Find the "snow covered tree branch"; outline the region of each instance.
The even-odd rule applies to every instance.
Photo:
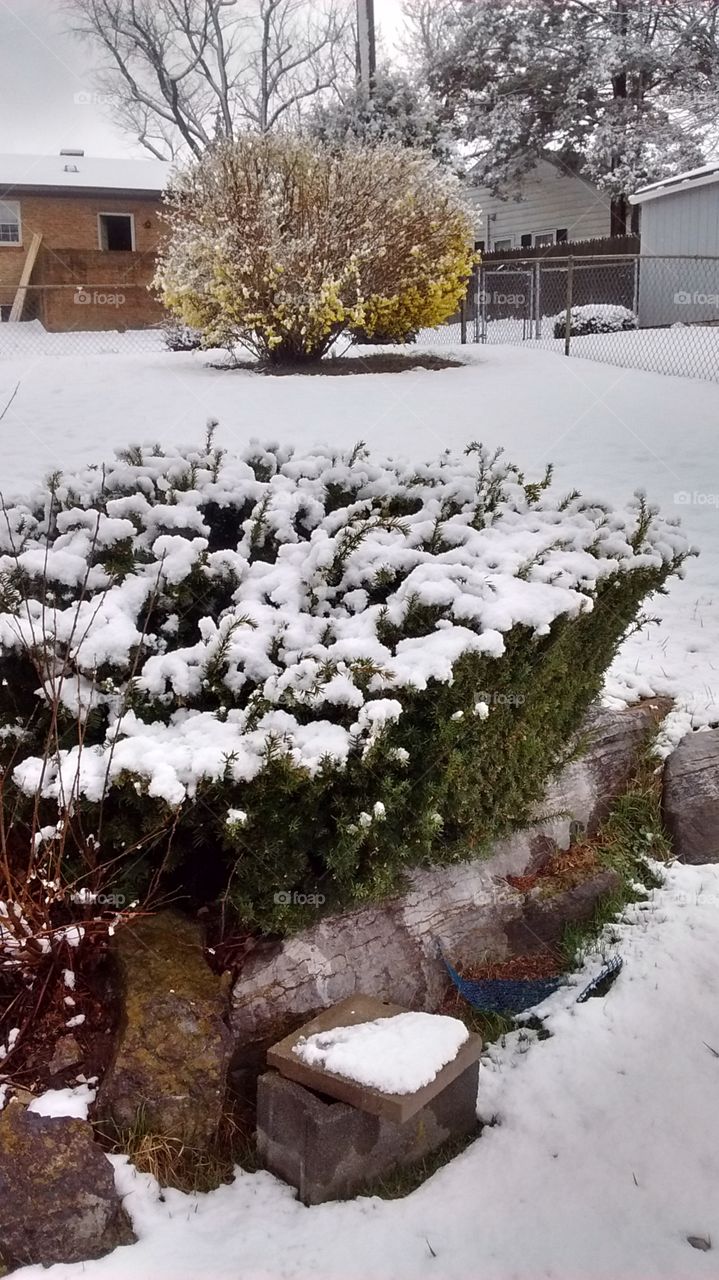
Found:
[[[488,0],[480,5],[457,3],[448,5],[438,39],[424,46],[425,76],[447,111],[455,116],[466,139],[478,145],[478,178],[500,193],[509,191],[547,150],[570,170],[579,169],[611,197],[614,233],[626,230],[627,196],[639,186],[702,162],[715,115],[713,105],[719,80],[719,44],[717,37],[718,0],[678,0],[670,5],[657,0],[567,0],[561,5],[537,4],[532,0]],[[422,51],[421,27],[415,46]]]
[[[370,143],[382,140],[413,148],[425,150],[446,163],[452,159],[450,131],[443,123],[433,101],[405,74],[384,66],[375,75],[372,94],[354,82],[332,102],[321,104],[307,122],[310,133],[331,144],[341,144],[354,140]]]

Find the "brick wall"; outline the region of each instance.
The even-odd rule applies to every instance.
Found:
[[[12,192],[12,199],[20,203],[22,245],[0,244],[0,305],[11,305],[34,233],[39,232],[44,240],[32,274],[23,318],[38,317],[50,330],[144,327],[159,322],[162,310],[147,288],[154,274],[156,250],[163,231],[157,202],[132,196],[91,196],[77,193],[27,194]],[[99,213],[130,213],[134,216],[135,251],[102,251],[99,246],[98,217]],[[75,300],[79,287],[90,293],[90,302]]]

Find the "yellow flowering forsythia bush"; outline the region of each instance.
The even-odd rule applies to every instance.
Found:
[[[343,332],[366,339],[402,341],[421,328],[439,324],[456,310],[464,294],[473,263],[471,223],[457,195],[456,180],[443,173],[432,158],[391,144],[351,144],[339,149],[305,137],[247,135],[212,148],[197,164],[178,176],[167,198],[166,219],[171,229],[157,269],[156,286],[166,306],[184,322],[202,331],[204,346],[240,344],[264,360],[279,363],[321,359]]]

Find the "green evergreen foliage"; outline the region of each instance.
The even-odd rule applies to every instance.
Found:
[[[112,465],[53,483],[4,513],[0,542],[0,754],[18,830],[30,826],[38,794],[42,821],[52,823],[69,800],[85,831],[96,833],[103,858],[117,860],[129,899],[141,896],[151,880],[195,905],[221,899],[246,925],[270,931],[291,930],[316,917],[318,896],[327,908],[369,901],[396,891],[409,868],[476,857],[494,839],[527,821],[553,771],[560,767],[624,635],[639,622],[642,601],[682,567],[688,549],[674,521],[662,521],[643,496],[625,513],[550,492],[551,468],[538,483],[476,444],[462,461],[448,454],[424,466],[370,459],[366,450],[318,450],[304,458],[278,446],[252,445],[239,460],[223,457],[210,435],[203,450],[170,453],[132,447]]]

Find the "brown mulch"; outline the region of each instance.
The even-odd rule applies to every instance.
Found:
[[[597,845],[577,843],[565,850],[555,848],[545,862],[536,872],[523,875],[506,875],[506,882],[519,892],[526,893],[538,888],[549,893],[559,892],[588,877],[599,864]],[[558,976],[565,968],[559,951],[548,946],[523,954],[515,955],[503,960],[490,960],[463,966],[460,970],[462,977],[477,981],[512,981],[533,980]],[[440,1012],[455,1013],[463,1001],[453,984],[448,990]]]
[[[557,848],[553,851],[548,860],[534,873],[519,876],[509,875],[505,878],[510,886],[523,893],[538,887],[553,892],[572,886],[578,879],[586,878],[598,865],[597,845],[578,843],[565,850]]]
[[[544,948],[528,953],[516,955],[501,961],[493,961],[461,967],[461,976],[476,981],[493,980],[503,980],[510,981],[533,980],[558,976],[563,970],[562,962],[557,953],[550,948]],[[467,1008],[467,1003],[454,985],[449,984],[444,999],[437,1012],[451,1016],[460,1017],[462,1008]]]
[[[463,972],[462,976],[477,980],[505,980],[509,981],[530,980],[556,976],[561,971],[561,963],[557,953],[550,948],[545,948],[530,953],[516,955],[505,960],[474,966]]]
[[[396,373],[418,369],[434,371],[463,367],[464,361],[449,356],[445,357],[429,353],[412,355],[383,352],[364,356],[326,357],[319,362],[280,364],[276,365],[252,360],[240,360],[236,362],[209,362],[208,367],[219,369],[223,371],[236,370],[267,376],[346,376],[377,373]]]

